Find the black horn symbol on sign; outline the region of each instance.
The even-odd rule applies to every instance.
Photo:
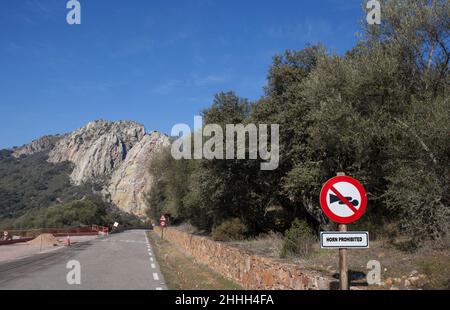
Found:
[[[346,204],[338,198],[338,196],[332,194],[331,193],[329,197],[330,199],[330,203],[340,202],[338,203],[341,205]],[[350,197],[345,197],[345,199],[349,201],[355,207],[359,205],[359,201]]]

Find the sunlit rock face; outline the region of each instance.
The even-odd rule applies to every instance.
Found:
[[[121,121],[115,122],[99,120],[90,123],[68,134],[42,137],[28,144],[13,150],[13,156],[18,157],[39,152],[48,152],[48,161],[52,163],[71,162],[74,167],[70,176],[73,184],[78,185],[89,182],[101,185],[104,198],[122,210],[140,216],[144,217],[146,209],[145,200],[145,194],[150,190],[152,183],[151,177],[148,171],[151,160],[155,153],[165,146],[169,146],[169,139],[166,135],[156,132],[146,133],[143,125],[130,121]]]
[[[145,195],[150,189],[152,185],[152,179],[148,171],[148,167],[151,160],[155,153],[162,148],[169,145],[169,141],[168,137],[157,132],[153,132],[144,136],[138,143],[134,145],[128,153],[125,160],[113,173],[107,189],[112,202],[123,210],[144,217],[146,209],[145,200]]]
[[[143,126],[133,122],[123,121],[119,122],[99,121],[95,121],[89,123],[85,126],[67,135],[55,144],[49,155],[49,161],[56,163],[66,161],[70,161],[76,165],[71,175],[72,182],[77,185],[87,181],[102,182],[106,181],[110,177],[112,173],[125,159],[129,150],[145,136],[145,130]]]
[[[31,155],[39,152],[48,151],[52,149],[58,141],[59,141],[65,136],[55,135],[48,135],[32,141],[31,143],[22,146],[13,150],[12,156],[18,158],[23,155]]]

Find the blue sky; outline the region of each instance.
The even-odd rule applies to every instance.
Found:
[[[287,49],[302,49],[309,43],[324,43],[330,51],[341,54],[356,44],[361,21],[364,17],[360,0],[170,0],[80,0],[82,11],[82,24],[69,26],[66,22],[66,0],[2,0],[0,6],[0,149],[24,144],[39,136],[71,131],[94,119],[133,120],[145,125],[147,130],[156,130],[169,133],[173,125],[180,123],[193,124],[193,116],[211,104],[214,94],[221,91],[235,90],[240,96],[255,100],[262,96],[268,70],[273,56]]]

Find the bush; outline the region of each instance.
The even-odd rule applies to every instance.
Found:
[[[310,228],[307,222],[296,218],[292,224],[291,228],[285,232],[284,241],[280,256],[285,257],[292,255],[297,255],[301,257],[305,257],[309,256],[312,252],[312,246],[316,241]]]
[[[212,238],[217,241],[227,241],[240,240],[244,239],[247,228],[240,219],[236,218],[234,219],[228,220],[217,226],[212,230]]]

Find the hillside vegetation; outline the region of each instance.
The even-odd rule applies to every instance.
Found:
[[[11,155],[11,151],[3,150],[0,153],[0,220],[11,219],[19,217],[34,209],[45,208],[54,204],[80,199],[87,194],[92,194],[91,185],[75,186],[71,185],[69,176],[73,168],[70,163],[52,164],[47,162],[48,153],[44,152],[37,153],[27,156],[23,155],[19,158],[16,158]]]
[[[56,204],[45,208],[33,209],[28,210],[25,214],[16,219],[6,220],[0,223],[0,228],[14,229],[47,228],[68,228],[89,226],[93,224],[97,225],[106,226],[112,228],[112,224],[116,222],[120,223],[120,228],[137,227],[148,227],[137,217],[133,215],[125,213],[109,205],[99,196],[90,195],[81,199],[72,201],[62,204]]]
[[[207,233],[224,223],[229,223],[236,219],[246,227],[244,234],[250,236],[273,230],[284,232],[296,218],[306,223],[315,233],[321,228],[335,228],[323,215],[319,205],[319,192],[325,181],[342,171],[360,180],[368,191],[368,207],[365,217],[349,228],[369,230],[374,238],[380,234],[394,238],[398,234],[414,237],[414,244],[427,239],[440,241],[448,235],[450,222],[450,168],[450,117],[448,65],[450,56],[449,36],[450,28],[450,3],[446,1],[382,1],[382,26],[365,24],[359,43],[344,55],[336,55],[320,45],[309,46],[301,50],[288,50],[284,54],[275,56],[268,72],[264,96],[256,102],[250,102],[231,91],[217,94],[211,107],[203,111],[204,123],[224,124],[280,124],[280,166],[275,171],[260,171],[260,162],[253,160],[174,160],[167,149],[152,162],[151,173],[156,181],[148,196],[149,214],[156,221],[162,213],[169,214],[172,223],[188,222]]]
[[[23,155],[18,158],[11,156],[11,151],[3,149],[0,153],[0,229],[58,228],[83,226],[95,224],[109,226],[116,221],[120,223],[122,227],[136,227],[143,224],[136,216],[127,214],[113,207],[99,196],[93,194],[102,187],[88,183],[78,186],[71,184],[69,176],[74,166],[67,162],[54,164],[47,162],[48,152],[41,152],[30,155]]]

